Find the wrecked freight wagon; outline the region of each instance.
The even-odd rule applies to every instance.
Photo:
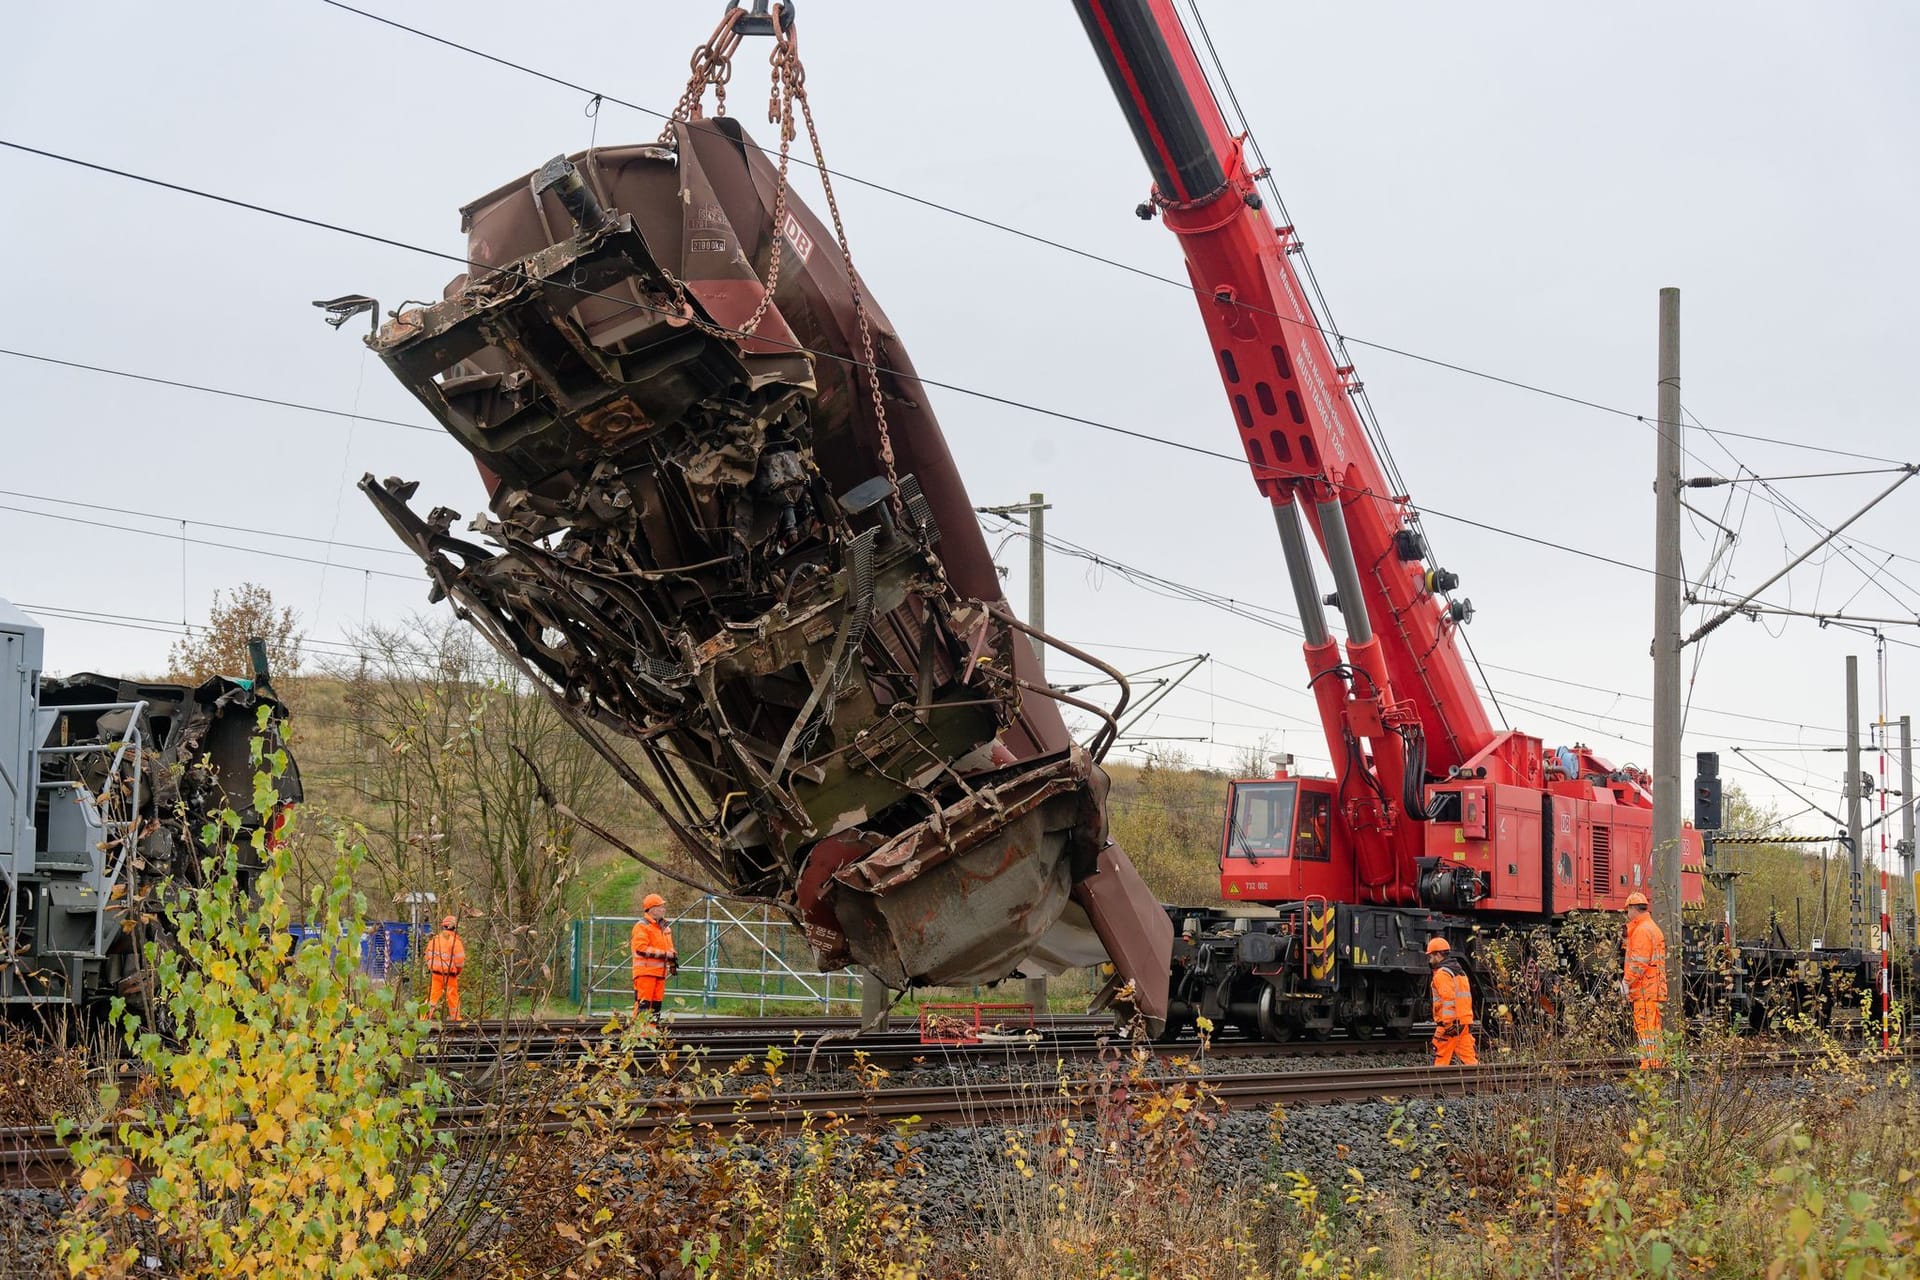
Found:
[[[45,675],[45,634],[40,621],[0,598],[0,868],[0,1008],[75,1006],[101,1011],[116,996],[155,1018],[150,946],[173,946],[172,903],[201,886],[220,842],[208,840],[209,823],[230,812],[241,885],[250,889],[262,866],[251,857],[250,837],[263,830],[271,840],[302,793],[298,766],[284,753],[286,710],[273,694],[262,649],[251,679],[210,678],[195,686],[95,674]],[[256,751],[282,753],[285,767],[274,781],[271,804],[255,789]]]
[[[1046,686],[1026,627],[1012,615],[939,426],[897,336],[852,272],[838,239],[786,187],[783,173],[726,117],[675,121],[659,144],[600,148],[550,162],[464,208],[470,266],[434,305],[398,311],[368,342],[478,463],[491,511],[457,534],[453,510],[412,511],[412,485],[366,477],[361,486],[426,567],[434,588],[542,688],[669,825],[709,890],[773,900],[802,922],[823,967],[864,966],[895,988],[1039,975],[1111,957],[1146,1015],[1164,1010],[1171,925],[1105,827],[1106,778],[1097,763],[1115,733],[1111,715]],[[1073,742],[1060,703],[1103,723],[1087,747]],[[602,730],[638,743],[639,768]]]

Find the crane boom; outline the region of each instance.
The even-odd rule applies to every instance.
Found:
[[[1246,139],[1229,128],[1171,0],[1073,0],[1154,180],[1141,217],[1161,216],[1178,238],[1245,457],[1273,513],[1302,630],[1308,675],[1333,767],[1331,778],[1290,774],[1230,781],[1221,840],[1221,891],[1232,907],[1179,909],[1167,1021],[1222,1019],[1272,1039],[1411,1027],[1427,984],[1425,940],[1442,936],[1479,966],[1477,944],[1487,929],[1548,927],[1578,911],[1619,910],[1653,883],[1650,779],[1634,767],[1616,768],[1579,744],[1547,750],[1536,736],[1492,725],[1471,678],[1459,631],[1471,608],[1449,598],[1458,578],[1434,566],[1415,510],[1355,398],[1361,387],[1303,285],[1298,235],[1267,212]],[[1336,592],[1324,598],[1314,576],[1310,535],[1331,573]],[[1324,605],[1337,605],[1344,625],[1344,651],[1329,627]],[[1682,901],[1699,901],[1700,877],[1683,877]],[[1700,839],[1687,829],[1682,862]]]
[[[1290,517],[1281,508],[1295,504],[1329,557],[1351,645],[1375,636],[1388,685],[1407,701],[1429,744],[1428,767],[1440,773],[1479,754],[1496,736],[1455,640],[1457,621],[1441,596],[1452,578],[1430,570],[1406,495],[1393,492],[1352,401],[1354,371],[1336,359],[1290,260],[1300,244],[1292,226],[1276,226],[1264,209],[1241,137],[1234,136],[1216,103],[1170,0],[1074,0],[1155,182],[1151,205],[1178,236],[1246,455],[1261,493],[1273,503],[1283,527]],[[1316,595],[1303,565],[1290,564],[1312,650],[1318,629],[1304,598]],[[1337,546],[1343,535],[1351,547],[1350,566]]]

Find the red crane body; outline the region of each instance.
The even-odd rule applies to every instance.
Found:
[[[1415,507],[1390,484],[1353,398],[1359,387],[1352,368],[1338,359],[1293,266],[1299,237],[1269,217],[1242,138],[1229,130],[1171,0],[1074,0],[1155,181],[1143,218],[1159,213],[1178,239],[1255,486],[1272,506],[1305,636],[1304,656],[1336,777],[1237,781],[1222,842],[1222,892],[1238,901],[1366,903],[1539,917],[1587,907],[1621,908],[1628,893],[1651,886],[1651,798],[1645,773],[1615,769],[1579,747],[1544,753],[1539,738],[1493,727],[1457,638],[1472,608],[1446,599],[1458,578],[1431,566]],[[1323,601],[1308,559],[1302,517],[1333,575],[1337,592]],[[1327,627],[1322,603],[1336,603],[1345,621],[1345,652]]]

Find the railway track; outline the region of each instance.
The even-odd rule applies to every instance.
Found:
[[[858,1018],[764,1019],[674,1019],[668,1024],[669,1034],[658,1048],[643,1051],[656,1058],[671,1052],[695,1054],[714,1066],[761,1057],[776,1049],[796,1068],[838,1069],[859,1060],[890,1069],[932,1062],[1001,1062],[1026,1059],[1084,1058],[1124,1048],[1127,1043],[1107,1017],[1063,1017],[1040,1020],[1030,1033],[1022,1028],[964,1043],[926,1043],[915,1029],[858,1034]],[[608,1018],[527,1023],[459,1024],[439,1030],[416,1060],[457,1076],[485,1076],[510,1064],[567,1060],[622,1037],[624,1026],[608,1031]],[[1425,1042],[1417,1039],[1336,1039],[1280,1045],[1261,1040],[1217,1038],[1204,1046],[1197,1040],[1153,1047],[1160,1055],[1211,1058],[1262,1056],[1338,1056],[1419,1051]]]
[[[1011,1080],[936,1086],[904,1086],[873,1090],[813,1090],[770,1099],[746,1095],[723,1096],[675,1104],[667,1113],[634,1117],[629,1126],[641,1130],[686,1123],[787,1131],[799,1127],[807,1117],[850,1116],[869,1123],[975,1124],[1032,1122],[1097,1107],[1112,1098],[1111,1081]],[[1637,1071],[1637,1058],[1625,1056],[1586,1060],[1492,1063],[1471,1067],[1418,1065],[1238,1073],[1204,1078],[1209,1091],[1231,1109],[1324,1105],[1410,1097],[1447,1097],[1520,1090],[1547,1085],[1559,1089],[1621,1080]],[[1739,1074],[1774,1073],[1821,1065],[1828,1060],[1818,1054],[1765,1053],[1733,1060],[1732,1070]],[[1128,1089],[1193,1081],[1193,1075],[1150,1075],[1143,1081],[1128,1081]],[[561,1132],[570,1123],[563,1119],[536,1125],[538,1132]],[[1920,1055],[1893,1054],[1891,1060],[1911,1065]]]
[[[632,1133],[688,1125],[778,1134],[839,1116],[867,1125],[961,1126],[1040,1123],[1093,1110],[1114,1100],[1117,1080],[989,1080],[956,1085],[798,1091],[775,1097],[741,1094],[670,1100],[607,1126]],[[1620,1080],[1635,1072],[1633,1057],[1603,1059],[1494,1063],[1470,1067],[1397,1066],[1240,1073],[1207,1078],[1208,1088],[1221,1104],[1233,1109],[1310,1106],[1416,1097],[1450,1097],[1541,1088],[1563,1089]],[[50,1127],[0,1128],[0,1186],[55,1188],[69,1185],[73,1164]],[[442,1114],[441,1128],[459,1142],[499,1141],[503,1133],[489,1108],[463,1105]],[[1829,1060],[1817,1053],[1768,1052],[1731,1060],[1725,1068],[1737,1074],[1779,1073],[1822,1066]],[[540,1119],[519,1118],[510,1127],[514,1135],[557,1135],[570,1131],[575,1121],[555,1111]],[[1191,1075],[1149,1075],[1146,1081],[1128,1081],[1126,1087],[1193,1080]],[[1885,1062],[1911,1067],[1920,1054],[1910,1051],[1890,1055]]]

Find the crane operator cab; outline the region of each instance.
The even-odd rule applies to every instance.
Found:
[[[1232,901],[1289,902],[1316,895],[1330,897],[1352,891],[1353,873],[1350,857],[1335,858],[1333,816],[1335,782],[1330,779],[1280,778],[1230,781],[1220,863],[1222,895]]]

